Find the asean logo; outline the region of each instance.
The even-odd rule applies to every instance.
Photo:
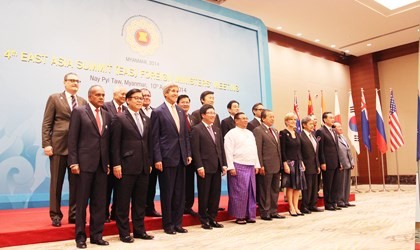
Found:
[[[157,51],[161,44],[162,40],[160,31],[156,24],[150,19],[146,17],[142,16],[133,16],[128,19],[123,26],[123,32],[122,34],[125,40],[132,50],[138,53],[143,56],[148,56],[152,55]]]

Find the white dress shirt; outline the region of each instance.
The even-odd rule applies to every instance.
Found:
[[[235,127],[228,132],[225,136],[224,146],[225,150],[226,158],[228,167],[227,170],[235,169],[233,162],[241,164],[248,165],[252,165],[256,168],[260,168],[260,164],[259,162],[256,143],[255,138],[252,132],[247,129],[243,129],[238,127]]]

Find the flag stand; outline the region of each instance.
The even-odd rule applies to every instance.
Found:
[[[367,155],[368,171],[368,175],[369,187],[368,191],[365,192],[372,192],[370,191],[374,192],[371,187],[371,180],[370,165],[369,152],[367,146],[366,149]]]
[[[358,189],[358,163],[359,165],[357,154],[356,156],[356,161],[357,163],[355,167],[355,192],[360,193],[362,192]]]
[[[397,180],[398,188],[394,191],[406,191],[402,189],[401,190],[400,183],[399,167],[398,160],[398,155],[396,150],[395,152],[396,163],[397,175]]]
[[[378,191],[380,192],[384,192],[384,191],[388,192],[390,191],[386,189],[385,184],[385,178],[384,167],[383,158],[383,154],[381,154],[381,161],[382,171],[383,185],[383,189]]]

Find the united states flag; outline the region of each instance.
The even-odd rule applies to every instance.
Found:
[[[397,113],[396,106],[393,94],[393,90],[391,88],[390,93],[390,111],[389,115],[390,135],[390,145],[391,153],[395,151],[400,147],[404,145],[404,142],[400,124]]]

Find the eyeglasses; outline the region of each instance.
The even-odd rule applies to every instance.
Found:
[[[134,99],[137,101],[142,101],[145,99],[142,97],[128,97]]]
[[[73,83],[81,83],[81,81],[76,79],[67,79],[65,80]]]

